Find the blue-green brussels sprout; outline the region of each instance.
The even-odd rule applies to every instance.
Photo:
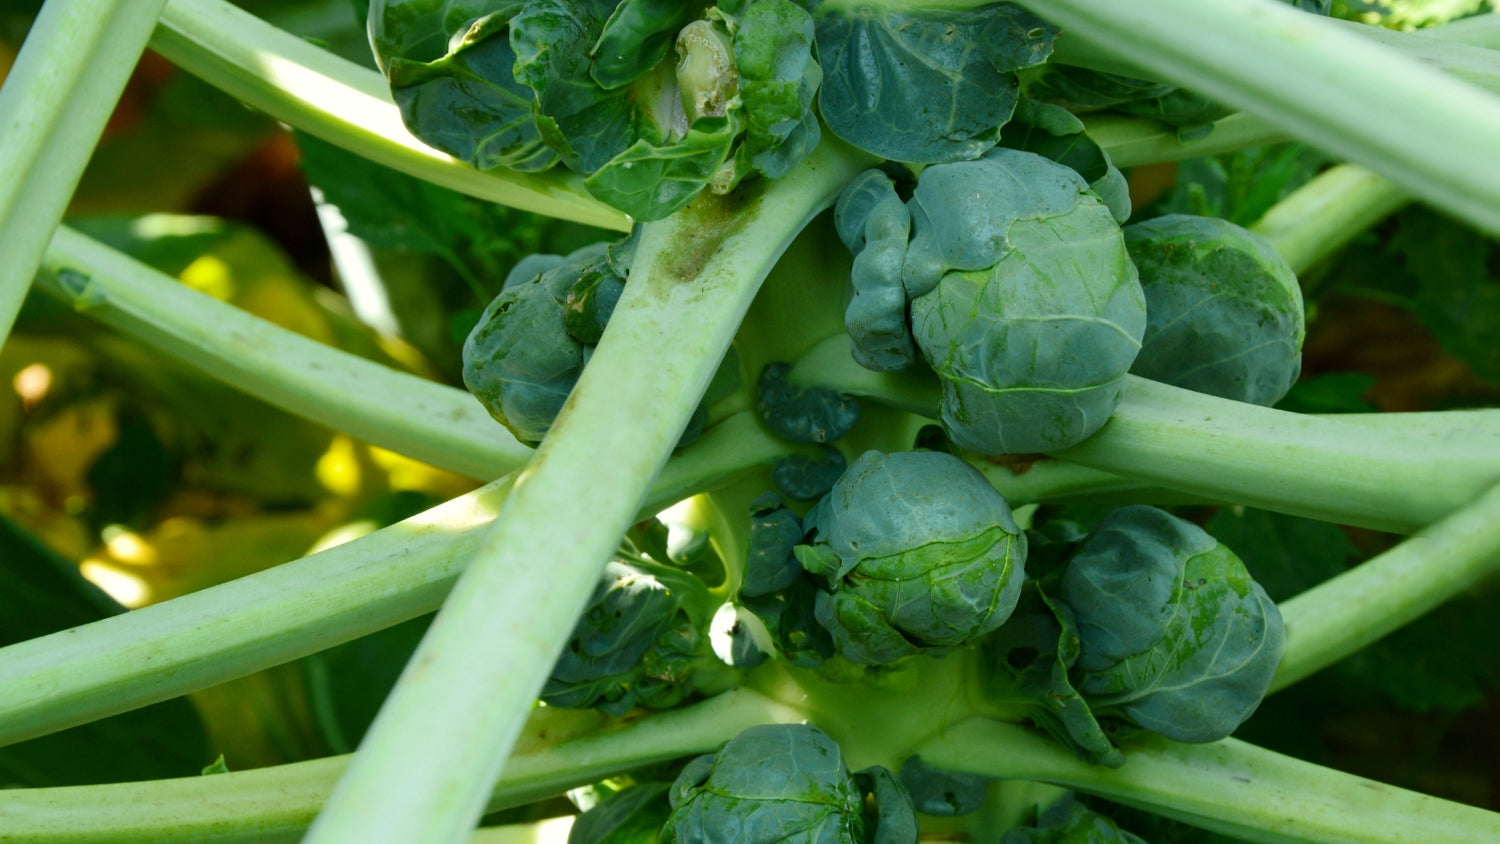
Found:
[[[1145,300],[1113,214],[1078,172],[1034,153],[1000,147],[977,160],[924,168],[910,199],[902,207],[891,179],[874,170],[855,179],[836,207],[836,226],[855,255],[852,276],[856,294],[846,315],[856,360],[879,369],[900,368],[905,362],[905,339],[897,329],[909,308],[912,340],[942,382],[941,421],[951,440],[960,447],[987,454],[1044,452],[1074,446],[1104,425],[1123,393],[1125,376],[1138,351],[1146,322]],[[909,215],[909,230],[899,217],[903,207]]]
[[[877,767],[851,775],[836,743],[823,732],[809,725],[770,724],[749,728],[731,740],[716,754],[699,757],[686,765],[671,789],[672,813],[663,832],[663,841],[681,844],[720,844],[731,841],[758,844],[804,842],[820,844],[906,844],[917,841],[916,819],[909,800],[890,772]],[[875,805],[874,819],[866,813],[867,794]]]
[[[1148,319],[1141,350],[1130,370],[1137,375],[1199,392],[1270,407],[1281,399],[1295,382],[1301,370],[1301,348],[1305,333],[1303,299],[1295,273],[1276,249],[1258,235],[1223,219],[1171,214],[1126,227],[1125,240],[1145,291]]]
[[[757,384],[756,409],[760,420],[777,435],[797,442],[812,443],[828,443],[843,437],[857,422],[860,410],[857,399],[842,396],[834,390],[823,387],[802,387],[788,382],[791,366],[783,361],[765,365]]]
[[[947,771],[929,766],[918,756],[910,756],[903,762],[899,774],[899,780],[910,796],[917,812],[935,816],[958,816],[978,811],[985,799],[987,786],[993,779],[981,775]]]
[[[646,562],[612,561],[606,565],[604,575],[542,690],[541,699],[549,705],[567,708],[595,708],[612,715],[621,715],[638,706],[661,708],[672,707],[693,693],[716,690],[730,671],[714,655],[707,633],[715,608],[704,585],[693,575]]]
[[[569,832],[568,844],[656,844],[671,810],[668,792],[671,784],[663,782],[646,782],[633,785],[611,795],[577,816]]]
[[[1041,64],[1050,56],[1056,32],[1050,25],[1015,4],[1001,3],[974,9],[912,12],[864,10],[846,16],[833,10],[817,19],[817,41],[826,76],[818,97],[820,113],[832,133],[853,146],[890,160],[917,163],[951,162],[974,159],[996,144],[1000,127],[1010,118],[1020,88],[1016,70]]]
[[[942,384],[941,419],[952,440],[961,447],[987,454],[1044,452],[1069,447],[1089,437],[1106,422],[1123,394],[1126,374],[1137,353],[1147,318],[1144,297],[1112,213],[1075,171],[1035,154],[996,148],[977,161],[929,167],[923,171],[910,203],[914,233],[903,271],[915,341]]]
[[[1040,813],[1035,826],[1014,828],[1006,832],[1000,844],[1147,844],[1144,840],[1132,833],[1121,829],[1113,820],[1082,805],[1070,794]]]
[[[611,244],[595,243],[567,255],[530,255],[519,261],[507,276],[502,290],[482,314],[463,346],[463,378],[466,386],[488,412],[522,442],[535,446],[543,439],[578,380],[622,293],[637,240],[632,236]],[[708,417],[706,409],[732,392],[738,384],[738,356],[730,349],[678,442],[678,448],[690,444],[700,435]]]
[[[833,488],[803,519],[810,541],[793,549],[798,561],[824,586],[816,595],[816,620],[829,631],[838,654],[857,664],[885,664],[927,650],[960,646],[999,627],[1014,609],[1024,577],[1025,536],[1016,525],[1005,500],[976,469],[954,456],[935,452],[882,453],[870,450],[854,461]]]
[[[917,360],[917,350],[911,335],[907,310],[908,296],[901,277],[909,242],[911,225],[910,213],[889,175],[874,168],[858,175],[842,192],[835,209],[835,227],[853,256],[851,278],[854,294],[846,310],[845,324],[851,338],[851,353],[857,364],[875,371],[893,371],[907,368]]]
[[[517,271],[547,267],[528,279],[513,270],[502,292],[491,302],[470,334],[463,348],[463,381],[496,420],[502,423],[521,441],[533,445],[541,441],[574,386],[585,364],[586,337],[569,331],[568,301],[576,286],[581,291],[600,285],[606,276],[612,276],[603,243],[582,248],[553,264],[549,258],[519,264]],[[597,306],[591,318],[608,318]],[[623,281],[614,276],[609,283]]]
[[[1057,587],[1058,599],[1075,617],[1080,644],[1073,680],[1097,714],[1117,712],[1142,727],[1182,742],[1209,742],[1228,736],[1252,714],[1267,690],[1281,656],[1284,634],[1280,612],[1236,555],[1197,526],[1150,506],[1130,506],[1113,511],[1088,534],[1070,559]]]

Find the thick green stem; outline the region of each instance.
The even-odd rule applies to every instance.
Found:
[[[1409,534],[1466,506],[1500,480],[1500,410],[1394,414],[1302,415],[1226,400],[1127,375],[1129,386],[1109,422],[1088,440],[1051,456],[1120,478],[1181,491],[1208,500],[1242,504],[1300,516]],[[857,366],[833,337],[804,358],[792,371],[794,382],[822,385],[935,418],[936,380],[905,373],[874,373]],[[1102,474],[1095,479],[1104,488],[1115,481]]]
[[[191,289],[121,253],[65,227],[59,227],[45,258],[40,286],[78,310],[139,339],[254,396],[365,441],[475,479],[489,480],[525,464],[533,450],[519,443],[466,392],[410,375],[316,342]]]
[[[1500,487],[1493,488],[1467,507],[1353,569],[1280,605],[1287,632],[1286,648],[1271,688],[1282,689],[1384,637],[1480,582],[1500,572]]]
[[[1408,791],[1297,760],[1231,739],[1198,746],[1155,738],[1125,744],[1126,765],[1116,770],[1083,762],[1060,745],[1019,725],[975,718],[956,725],[917,750],[924,760],[935,766],[1007,779],[1038,780],[1093,793],[1247,841],[1281,844],[1308,842],[1379,844],[1413,844],[1442,841],[1446,844],[1480,844],[1500,840],[1500,814]]]
[[[350,755],[293,764],[193,778],[79,787],[0,790],[0,841],[36,844],[173,844],[180,842],[297,842],[352,759]],[[800,721],[803,715],[747,690],[735,690],[690,707],[653,714],[622,724],[588,711],[541,709],[532,711],[515,750],[487,793],[486,809],[493,811],[534,801],[644,765],[713,750],[742,730],[760,723]],[[383,835],[369,841],[391,841]]]
[[[1212,129],[1203,137],[1188,141],[1181,140],[1175,128],[1157,121],[1108,113],[1081,115],[1087,134],[1104,148],[1118,168],[1158,162],[1175,161],[1202,156],[1207,156],[1284,141],[1288,138],[1283,130],[1259,117],[1242,112],[1228,116],[1214,123]]]
[[[1349,243],[1410,200],[1410,195],[1389,180],[1357,165],[1338,165],[1322,173],[1274,205],[1251,229],[1271,242],[1299,275]]]
[[[1126,395],[1109,422],[1093,437],[1054,456],[1107,472],[1219,500],[1317,519],[1407,534],[1465,507],[1500,480],[1500,438],[1495,435],[1498,410],[1421,414],[1383,414],[1390,419],[1366,425],[1360,415],[1320,417],[1285,412],[1221,399],[1130,376]]]
[[[579,177],[559,169],[537,175],[500,170],[481,172],[423,144],[406,130],[381,75],[344,60],[221,0],[169,0],[150,46],[179,66],[246,103],[287,124],[381,164],[444,187],[528,211],[622,231],[630,228],[625,216],[586,195]]]
[[[201,689],[296,659],[437,609],[479,544],[483,532],[503,504],[513,479],[508,477],[400,523],[317,554],[159,604],[0,649],[0,746],[56,731]],[[739,414],[710,429],[697,443],[673,455],[637,515],[644,517],[692,493],[714,488],[740,473],[787,454],[787,446],[766,434],[749,414]]]
[[[722,197],[703,197],[666,220],[646,225],[624,294],[591,360],[557,419],[372,726],[354,762],[309,835],[309,842],[372,840],[427,842],[462,841],[483,809],[483,784],[493,779],[598,577],[599,568],[614,549],[704,391],[762,280],[798,231],[826,206],[865,162],[826,143],[787,177]]]
[[[146,44],[164,0],[52,0],[44,5],[0,89],[0,155],[4,176],[0,180],[0,320],[0,343],[8,336],[53,231],[58,224],[107,121]]]
[[[1495,150],[1500,148],[1500,98],[1390,47],[1319,16],[1302,13],[1274,0],[1221,0],[1210,5],[1194,0],[1154,0],[1148,3],[1121,3],[1116,0],[1022,0],[1023,4],[1084,40],[1109,45],[1109,50],[1157,76],[1267,118],[1301,140],[1379,173],[1415,195],[1492,233],[1500,233],[1500,169],[1494,166]]]

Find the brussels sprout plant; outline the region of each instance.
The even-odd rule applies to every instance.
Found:
[[[8,332],[29,289],[51,297],[44,319],[97,321],[116,335],[365,445],[378,457],[459,479],[440,504],[269,568],[130,611],[0,640],[0,747],[24,743],[327,652],[435,612],[399,677],[372,691],[354,753],[207,775],[63,787],[0,776],[0,790],[0,842],[224,841],[393,842],[540,841],[570,825],[572,842],[1052,842],[1232,839],[1259,842],[1500,841],[1500,813],[1301,759],[1256,721],[1294,684],[1327,676],[1448,603],[1492,594],[1500,555],[1500,413],[1480,387],[1388,414],[1317,369],[1314,340],[1341,324],[1330,290],[1356,289],[1409,305],[1475,379],[1497,377],[1492,338],[1465,323],[1494,312],[1494,236],[1500,235],[1500,14],[1478,14],[1416,33],[1378,27],[1372,4],[1251,0],[941,0],[373,0],[359,5],[371,49],[367,68],[219,0],[46,0],[0,92],[0,334]],[[419,199],[438,186],[565,224],[544,250],[468,279],[487,297],[439,317],[454,342],[452,371],[353,354],[181,285],[120,238],[95,239],[60,221],[113,105],[146,47],[253,108],[305,133],[310,173],[316,149],[403,182],[415,207],[342,207],[351,222],[387,215],[391,240],[430,231]],[[1412,201],[1453,217],[1429,225],[1465,236],[1459,247],[1382,222]],[[1396,283],[1369,281],[1374,248],[1413,257]],[[1296,179],[1271,149],[1318,161]],[[465,238],[520,238],[467,222]],[[1470,671],[1493,699],[1494,665]]]

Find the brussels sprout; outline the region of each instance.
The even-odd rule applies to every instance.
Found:
[[[599,341],[623,289],[636,244],[635,235],[611,244],[598,243],[585,246],[566,256],[532,254],[519,261],[507,276],[502,290],[483,313],[463,346],[463,379],[467,387],[492,416],[523,442],[535,446],[546,434],[577,381],[595,345]],[[681,448],[698,438],[707,420],[707,408],[733,391],[738,382],[739,359],[730,349],[677,445]]]
[[[1296,381],[1301,369],[1301,346],[1305,335],[1303,301],[1297,278],[1285,259],[1260,236],[1222,219],[1179,215],[1169,215],[1126,227],[1125,240],[1145,291],[1148,319],[1141,350],[1130,370],[1137,375],[1220,397],[1269,406],[1280,400]]]
[[[699,757],[687,765],[671,787],[672,812],[664,831],[663,841],[690,844],[813,842],[820,844],[875,844],[879,842],[916,842],[917,828],[910,800],[890,773],[878,767],[850,775],[837,744],[817,728],[807,725],[768,724],[747,729],[726,744],[717,754]],[[877,813],[873,821],[866,817],[866,793],[871,796]]]
[[[1113,820],[1082,805],[1070,793],[1039,814],[1036,826],[1013,828],[1006,833],[1000,844],[1147,844],[1140,837],[1119,828]]]
[[[569,294],[585,279],[610,275],[602,243],[581,248],[523,283],[513,271],[500,295],[491,302],[468,337],[463,349],[465,384],[493,416],[523,442],[534,445],[542,440],[577,380],[585,362],[585,338],[570,334],[567,313]],[[533,262],[530,267],[545,266],[547,262]]]
[[[786,380],[792,367],[782,361],[764,366],[757,385],[756,410],[761,421],[777,435],[797,442],[826,443],[839,439],[853,427],[859,416],[859,404],[856,399],[842,396],[828,388],[794,386]]]
[[[910,756],[903,762],[899,774],[900,781],[910,796],[917,812],[937,816],[957,816],[976,812],[984,801],[987,787],[992,778],[974,774],[946,771],[929,766],[917,756]]]
[[[856,293],[846,317],[857,361],[877,369],[899,369],[908,361],[903,322],[909,301],[912,339],[942,382],[941,420],[954,444],[986,455],[1057,450],[1084,440],[1105,423],[1123,393],[1125,374],[1137,353],[1146,322],[1145,299],[1112,214],[1075,170],[1033,153],[1001,147],[977,160],[925,168],[903,210],[893,182],[877,170],[856,178],[835,207],[840,236],[855,254],[852,276]],[[1067,137],[1065,124],[1040,107],[1030,111],[1037,124],[1016,136],[1016,143],[1035,143],[1084,166],[1107,163]]]
[[[1183,742],[1209,742],[1228,736],[1259,706],[1279,662],[1285,636],[1279,610],[1232,552],[1198,527],[1151,506],[1130,506],[1113,511],[1088,534],[1068,563],[1058,585],[1058,600],[1076,617],[1080,648],[1072,678],[1097,713],[1119,712],[1142,727]]]
[[[706,633],[714,610],[704,585],[693,575],[642,562],[614,561],[606,564],[604,575],[542,691],[541,699],[550,705],[569,708],[594,708],[619,716],[637,706],[659,708],[672,707],[691,694],[713,686],[727,670],[714,655]]]
[[[831,634],[837,653],[855,663],[886,664],[924,650],[962,645],[998,627],[1014,609],[1024,576],[1025,537],[1013,521],[1006,500],[972,467],[958,458],[935,452],[882,453],[870,450],[857,459],[803,522],[811,541],[793,550],[805,569],[826,584],[816,596],[816,619]]]
[[[908,245],[911,225],[910,212],[897,193],[891,178],[881,171],[871,169],[860,174],[843,190],[835,208],[835,224],[842,240],[854,256],[850,278],[855,292],[845,314],[845,324],[851,339],[851,354],[862,367],[877,371],[892,371],[906,368],[917,360],[917,351],[908,325],[907,294],[902,281],[902,270]]]
[[[656,844],[671,809],[668,793],[670,784],[662,782],[646,782],[631,786],[611,795],[578,816],[570,829],[567,844]]]
[[[988,454],[1044,452],[1064,448],[1086,439],[1106,422],[1123,393],[1125,374],[1137,354],[1147,318],[1144,297],[1113,216],[1076,172],[1032,153],[996,148],[977,161],[924,169],[910,203],[914,233],[902,276],[911,301],[912,335],[942,383],[941,419],[958,446]]]

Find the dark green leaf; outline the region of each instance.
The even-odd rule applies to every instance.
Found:
[[[45,787],[197,776],[209,754],[198,714],[187,700],[178,698],[31,740],[0,748],[0,786]],[[0,517],[0,647],[115,615],[124,609],[80,575],[75,567],[8,520]]]

